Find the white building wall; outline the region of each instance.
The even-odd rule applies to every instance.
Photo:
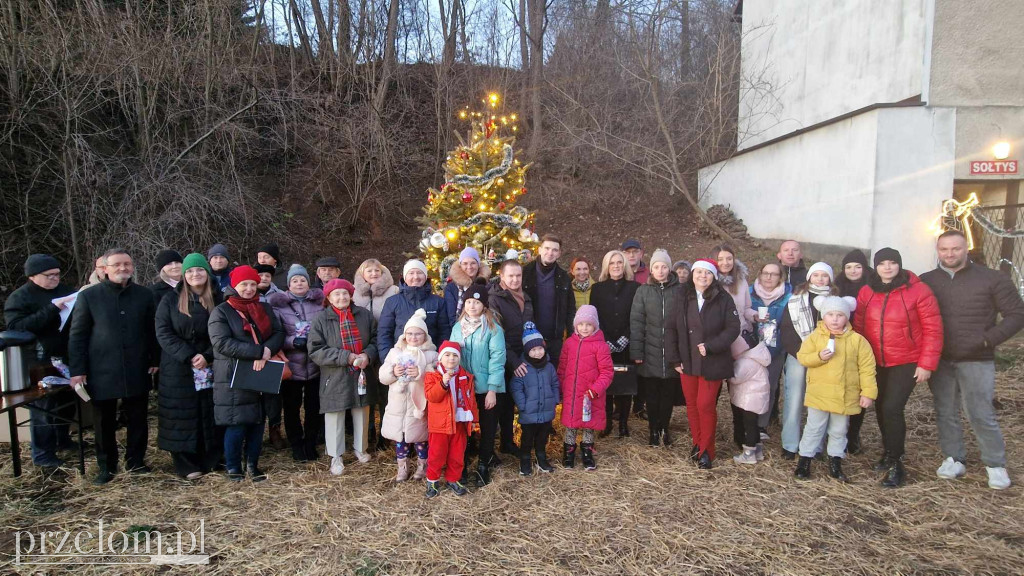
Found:
[[[906,268],[921,272],[934,266],[933,238],[927,228],[937,214],[942,200],[951,197],[954,171],[956,115],[954,110],[907,107],[871,111],[750,152],[700,170],[701,205],[726,204],[742,219],[753,236],[767,238],[793,238],[801,241],[857,247],[873,251],[887,245],[900,249]]]
[[[952,196],[955,160],[955,138],[957,118],[955,109],[915,107],[878,110],[878,139],[876,149],[875,187],[872,212],[871,241],[868,247],[873,251],[888,245],[900,250],[906,268],[921,273],[935,266],[934,236],[928,228],[939,213],[942,202]]]
[[[923,93],[926,41],[926,13],[930,0],[756,0],[744,3],[741,72],[744,87],[740,98],[738,146],[740,150],[873,104],[903,101]]]

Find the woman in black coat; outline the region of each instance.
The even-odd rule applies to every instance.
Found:
[[[629,360],[630,326],[630,314],[633,300],[639,285],[633,279],[633,271],[626,263],[626,257],[621,251],[613,250],[604,255],[598,283],[593,284],[589,303],[597,309],[601,329],[609,345],[616,370],[613,381],[607,392],[610,401],[606,402],[606,417],[605,428],[601,435],[606,437],[612,430],[614,407],[618,408],[619,438],[629,437],[628,419],[630,412],[632,396],[637,393],[637,377],[635,365]]]
[[[732,377],[734,362],[729,348],[740,332],[740,320],[732,297],[717,281],[717,266],[712,260],[702,259],[694,262],[689,280],[681,286],[678,303],[666,323],[666,359],[680,375],[687,408],[687,414],[694,444],[691,455],[702,469],[710,469],[715,453],[715,432],[717,424],[717,400],[723,380]]]
[[[214,354],[214,408],[215,424],[225,426],[224,449],[228,478],[240,482],[244,477],[241,467],[242,450],[244,445],[248,475],[254,481],[264,481],[266,476],[257,466],[262,447],[264,424],[261,393],[230,386],[236,362],[251,362],[255,370],[262,370],[269,359],[282,348],[285,337],[284,329],[269,304],[260,302],[257,287],[260,275],[251,266],[239,266],[230,273],[230,287],[225,291],[226,301],[215,308],[211,315],[208,327]]]
[[[161,384],[158,389],[158,447],[171,452],[176,474],[193,481],[216,467],[222,456],[223,430],[215,426],[213,410],[213,351],[208,332],[208,321],[213,308],[221,302],[220,292],[213,289],[209,264],[201,254],[193,253],[184,258],[184,279],[159,303],[155,321],[156,337],[163,351],[160,364]]]

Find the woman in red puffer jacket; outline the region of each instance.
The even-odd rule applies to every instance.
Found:
[[[905,475],[902,460],[904,454],[906,430],[904,409],[915,385],[927,381],[938,364],[943,344],[943,326],[937,301],[929,287],[911,272],[902,269],[902,257],[896,249],[884,248],[875,253],[874,270],[867,285],[860,289],[854,321],[854,329],[869,341],[876,358],[878,393],[876,412],[885,452],[874,469],[887,471],[881,485],[888,487],[902,486]]]

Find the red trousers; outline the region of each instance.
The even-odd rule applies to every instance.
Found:
[[[445,479],[449,482],[457,482],[461,477],[464,466],[464,455],[467,443],[466,427],[460,424],[456,428],[456,434],[446,434],[433,432],[429,433],[426,480],[431,481],[441,480],[442,468],[446,466]]]
[[[701,377],[682,374],[680,378],[686,403],[688,420],[694,444],[699,448],[700,452],[707,452],[712,461],[715,456],[715,437],[717,422],[717,403],[722,381],[708,381]]]

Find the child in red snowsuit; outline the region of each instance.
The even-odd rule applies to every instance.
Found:
[[[478,408],[476,403],[473,376],[460,366],[461,348],[457,342],[444,341],[438,350],[439,360],[434,370],[426,374],[424,382],[425,394],[428,404],[427,417],[429,436],[426,497],[431,498],[439,494],[442,468],[446,468],[445,475],[448,486],[460,497],[468,492],[460,480],[464,466],[464,455],[468,436],[478,418]]]

